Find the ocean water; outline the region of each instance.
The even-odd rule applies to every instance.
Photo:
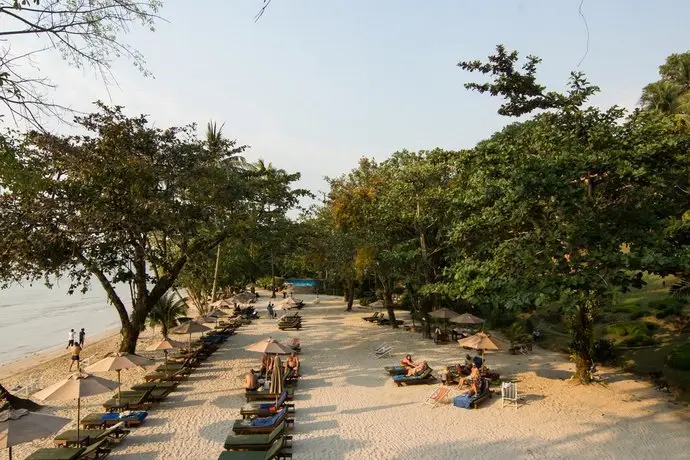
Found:
[[[109,330],[116,330],[121,322],[113,306],[108,303],[104,290],[99,284],[94,283],[91,290],[85,294],[77,293],[71,295],[67,294],[68,283],[63,282],[50,289],[40,283],[22,286],[16,285],[4,290],[0,290],[0,364],[5,364],[38,352],[61,345],[66,348],[68,331],[73,328],[77,332],[84,327],[86,332],[86,347],[90,338]],[[126,288],[116,289],[124,300],[129,298]]]

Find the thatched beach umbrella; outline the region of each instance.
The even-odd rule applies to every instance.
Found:
[[[9,459],[12,460],[12,448],[13,446],[49,436],[57,432],[71,421],[71,419],[57,416],[32,412],[25,409],[11,410],[0,411],[0,448],[9,448]]]
[[[180,342],[170,339],[166,338],[162,340],[153,344],[147,348],[147,351],[158,351],[162,350],[164,352],[165,358],[166,373],[167,373],[168,355],[169,350],[174,349],[178,349],[183,348],[184,344]]]
[[[449,319],[450,321],[457,324],[471,325],[480,324],[484,323],[484,320],[478,317],[468,313],[464,313]]]
[[[117,371],[118,387],[118,404],[120,403],[121,395],[121,370],[144,366],[153,364],[153,360],[135,354],[125,353],[115,353],[85,368],[85,371],[91,373]]]
[[[443,308],[436,310],[429,313],[431,317],[442,319],[444,320],[444,327],[447,332],[447,320],[457,317],[458,315],[457,313],[447,308]]]
[[[275,354],[290,354],[294,351],[287,346],[284,345],[271,338],[266,339],[250,345],[245,348],[247,351],[251,351],[260,353]]]
[[[189,346],[191,350],[192,341],[191,337],[193,333],[203,333],[212,329],[199,323],[195,321],[189,321],[178,326],[170,330],[171,333],[176,334],[189,334]]]
[[[503,349],[504,347],[503,343],[490,335],[483,332],[478,333],[466,338],[457,340],[460,346],[477,350],[481,352],[482,362],[484,361],[484,351],[493,351]]]
[[[43,401],[72,400],[77,399],[77,439],[79,439],[80,409],[80,402],[81,398],[107,393],[119,387],[119,383],[88,374],[76,373],[68,378],[58,382],[34,394],[33,398]]]
[[[203,316],[198,316],[194,318],[194,322],[195,321],[199,323],[214,323],[217,321],[217,317],[208,315],[201,315]]]
[[[214,310],[214,311],[208,314],[209,317],[220,318],[229,316],[229,315],[221,310],[217,309]]]

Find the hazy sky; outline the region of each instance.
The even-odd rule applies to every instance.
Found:
[[[302,171],[302,185],[316,191],[326,189],[322,176],[336,176],[354,167],[360,156],[373,156],[380,160],[398,149],[457,148],[469,147],[511,121],[496,114],[499,101],[463,89],[463,83],[476,77],[455,67],[459,60],[486,57],[498,44],[543,58],[541,79],[556,89],[563,89],[570,71],[575,69],[586,50],[587,34],[578,10],[580,0],[494,1],[490,2],[387,0],[273,0],[260,22],[253,22],[262,0],[216,0],[190,1],[168,0],[161,13],[170,23],[159,23],[156,32],[134,31],[124,39],[137,47],[146,57],[155,79],[142,77],[127,61],[115,63],[114,69],[120,86],[107,88],[90,72],[70,69],[56,58],[39,60],[41,73],[52,77],[59,86],[55,98],[85,111],[96,98],[125,106],[130,114],[148,113],[158,126],[196,122],[203,126],[210,119],[225,123],[225,133],[252,147],[246,156],[252,160],[262,158],[288,170]],[[669,53],[685,51],[690,43],[690,1],[584,0],[583,11],[590,28],[589,51],[580,68],[603,90],[594,103],[635,106],[643,85],[657,78],[657,67]]]

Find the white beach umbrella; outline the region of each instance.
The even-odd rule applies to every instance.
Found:
[[[42,438],[49,436],[55,433],[71,422],[71,419],[57,416],[32,412],[25,409],[7,410],[0,412],[0,448],[9,448],[9,459],[12,460],[12,447],[16,445]]]
[[[468,313],[464,313],[457,316],[450,318],[450,321],[457,324],[464,324],[468,325],[475,324],[480,324],[484,323],[484,320],[478,317]]]
[[[189,345],[191,350],[191,337],[193,333],[203,333],[212,329],[199,323],[195,321],[188,321],[170,330],[171,333],[176,334],[189,334]]]
[[[68,378],[58,382],[34,394],[34,398],[42,401],[77,400],[77,440],[79,437],[80,409],[80,402],[81,398],[110,392],[119,387],[119,383],[88,374],[75,373]]]
[[[120,402],[121,396],[121,374],[120,376],[121,370],[137,367],[142,367],[153,364],[153,360],[135,354],[125,353],[114,353],[85,368],[85,371],[92,373],[117,371],[118,387],[118,403]]]
[[[147,348],[147,351],[158,351],[163,350],[165,357],[165,362],[166,370],[167,372],[168,356],[168,351],[172,349],[179,349],[184,347],[184,343],[167,338],[153,344]]]
[[[289,354],[294,351],[290,348],[277,342],[277,341],[271,338],[266,339],[250,345],[245,348],[247,351],[251,351],[260,353],[275,354]]]

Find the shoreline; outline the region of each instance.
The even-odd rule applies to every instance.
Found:
[[[30,372],[32,369],[53,361],[63,361],[70,356],[70,351],[61,346],[54,346],[40,351],[29,354],[15,360],[0,364],[0,380],[9,379],[21,374]],[[106,342],[112,341],[114,337],[119,336],[120,326],[107,329],[90,337],[87,336],[83,356],[88,356],[91,349],[99,348]]]

